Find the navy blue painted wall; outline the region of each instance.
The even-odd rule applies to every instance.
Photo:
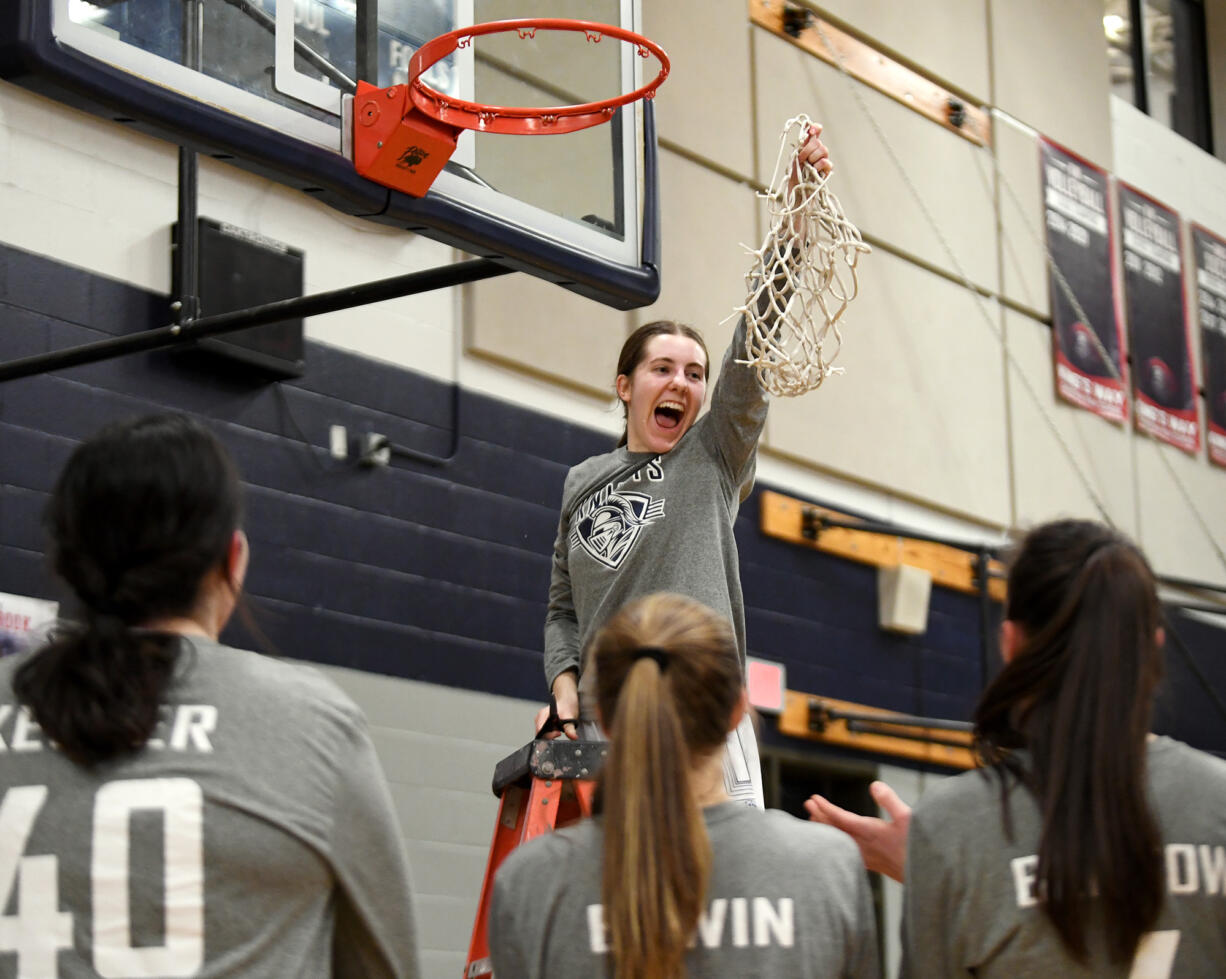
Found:
[[[167,407],[207,417],[233,452],[248,484],[248,530],[254,553],[248,588],[264,631],[286,655],[419,680],[539,700],[544,694],[539,652],[552,546],[564,474],[570,465],[609,446],[607,436],[474,393],[461,392],[459,449],[450,465],[438,467],[397,459],[386,469],[365,470],[331,460],[325,449],[329,424],[382,433],[395,443],[440,455],[449,449],[453,421],[450,388],[434,379],[312,343],[304,378],[274,383],[213,360],[166,353],[138,355],[0,385],[0,590],[63,599],[44,569],[39,514],[57,473],[73,446],[110,419]],[[876,626],[876,571],[762,536],[758,529],[757,493],[742,508],[738,525],[751,652],[787,663],[790,688],[930,716],[967,718],[982,682],[978,604],[974,598],[934,588],[927,634],[913,638],[885,635]],[[166,298],[0,245],[0,361],[163,324],[168,320]],[[1180,725],[1181,710],[1172,710],[1169,730],[1203,746],[1226,750],[1226,723],[1180,658],[1172,657],[1172,686],[1181,704],[1196,705],[1195,723]],[[1222,631],[1181,622],[1181,634],[1217,690],[1226,690],[1226,659],[1217,647]],[[226,637],[239,644],[252,644],[240,627]]]

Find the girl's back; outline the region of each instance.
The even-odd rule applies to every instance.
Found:
[[[875,977],[880,975],[873,909],[868,882],[854,844],[841,833],[782,814],[729,802],[705,808],[703,815],[713,854],[711,874],[694,944],[684,959],[688,977],[754,976],[799,979],[823,977]],[[517,977],[604,976],[609,960],[601,906],[602,823],[597,818],[532,841],[511,855],[497,875],[491,930],[491,946],[502,950],[496,966]]]

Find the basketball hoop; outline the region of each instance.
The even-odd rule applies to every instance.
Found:
[[[618,26],[558,18],[528,18],[485,23],[455,30],[426,42],[410,59],[408,84],[379,88],[359,81],[353,105],[353,160],[357,173],[380,184],[418,196],[424,196],[455,149],[459,134],[465,130],[512,135],[556,135],[574,132],[610,121],[619,107],[644,98],[652,98],[669,73],[671,64],[664,50],[645,37]],[[633,44],[640,58],[655,57],[661,68],[654,79],[631,92],[605,100],[574,105],[542,108],[497,106],[471,102],[434,90],[421,79],[426,70],[458,49],[469,47],[477,35],[516,32],[521,39],[533,39],[538,30],[582,32],[590,43],[600,43],[605,36]]]

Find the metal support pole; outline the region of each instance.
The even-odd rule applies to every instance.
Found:
[[[898,525],[868,520],[839,520],[831,517],[812,507],[806,507],[802,514],[802,535],[807,539],[816,540],[824,529],[845,529],[898,537],[938,544],[975,552],[986,551],[989,556],[994,556],[995,549],[989,545],[969,542],[941,536],[927,534]]]
[[[180,146],[178,161],[178,212],[174,259],[176,271],[175,279],[179,288],[171,307],[179,324],[186,324],[196,319],[200,312],[198,273],[198,224],[197,220],[198,160],[195,151],[185,146]],[[184,0],[182,25],[183,31],[183,65],[200,72],[202,61],[203,5],[200,0]]]
[[[378,0],[357,0],[355,19],[356,71],[357,78],[373,85],[379,86],[378,39]]]
[[[847,728],[849,732],[882,736],[919,742],[925,744],[968,750],[970,746],[966,743],[934,735],[923,735],[904,731],[892,730],[885,726],[863,721],[853,721],[847,721]]]
[[[1192,611],[1211,614],[1222,615],[1226,615],[1226,605],[1216,605],[1208,603],[1163,601],[1165,607],[1178,609],[1182,611]]]
[[[1145,40],[1144,0],[1129,0],[1128,4],[1130,23],[1130,53],[1133,69],[1133,95],[1135,107],[1147,115],[1149,111],[1147,68],[1147,56]]]
[[[994,638],[991,627],[991,600],[989,589],[991,556],[987,548],[981,548],[978,553],[975,568],[976,579],[979,589],[980,660],[981,664],[981,689],[986,688],[990,678],[991,658]]]
[[[1156,577],[1159,583],[1171,587],[1194,591],[1208,591],[1222,593],[1226,593],[1226,585],[1209,582],[1166,575],[1157,575]]]
[[[200,318],[189,324],[177,324],[112,338],[59,351],[22,358],[0,365],[0,382],[104,360],[127,354],[178,346],[190,341],[272,323],[288,318],[313,316],[499,276],[515,270],[486,259],[471,260],[313,295],[278,301],[247,309]]]
[[[899,726],[968,733],[973,731],[973,724],[969,722],[904,714],[894,715],[883,715],[865,712],[846,711],[822,706],[825,717],[831,720],[843,720],[851,724],[867,724],[885,728]]]

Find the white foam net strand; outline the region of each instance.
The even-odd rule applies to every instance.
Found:
[[[734,311],[747,317],[745,363],[754,367],[762,387],[775,396],[796,396],[817,389],[828,375],[843,372],[832,366],[842,344],[840,321],[858,291],[857,263],[860,255],[870,251],[856,226],[847,219],[836,196],[826,188],[828,179],[807,163],[800,165],[799,179],[789,194],[789,179],[795,156],[807,137],[812,122],[802,114],[789,120],[783,129],[779,153],[769,188],[758,195],[769,202],[770,226],[761,248],[748,250],[755,258],[746,276],[749,292],[745,305]]]

